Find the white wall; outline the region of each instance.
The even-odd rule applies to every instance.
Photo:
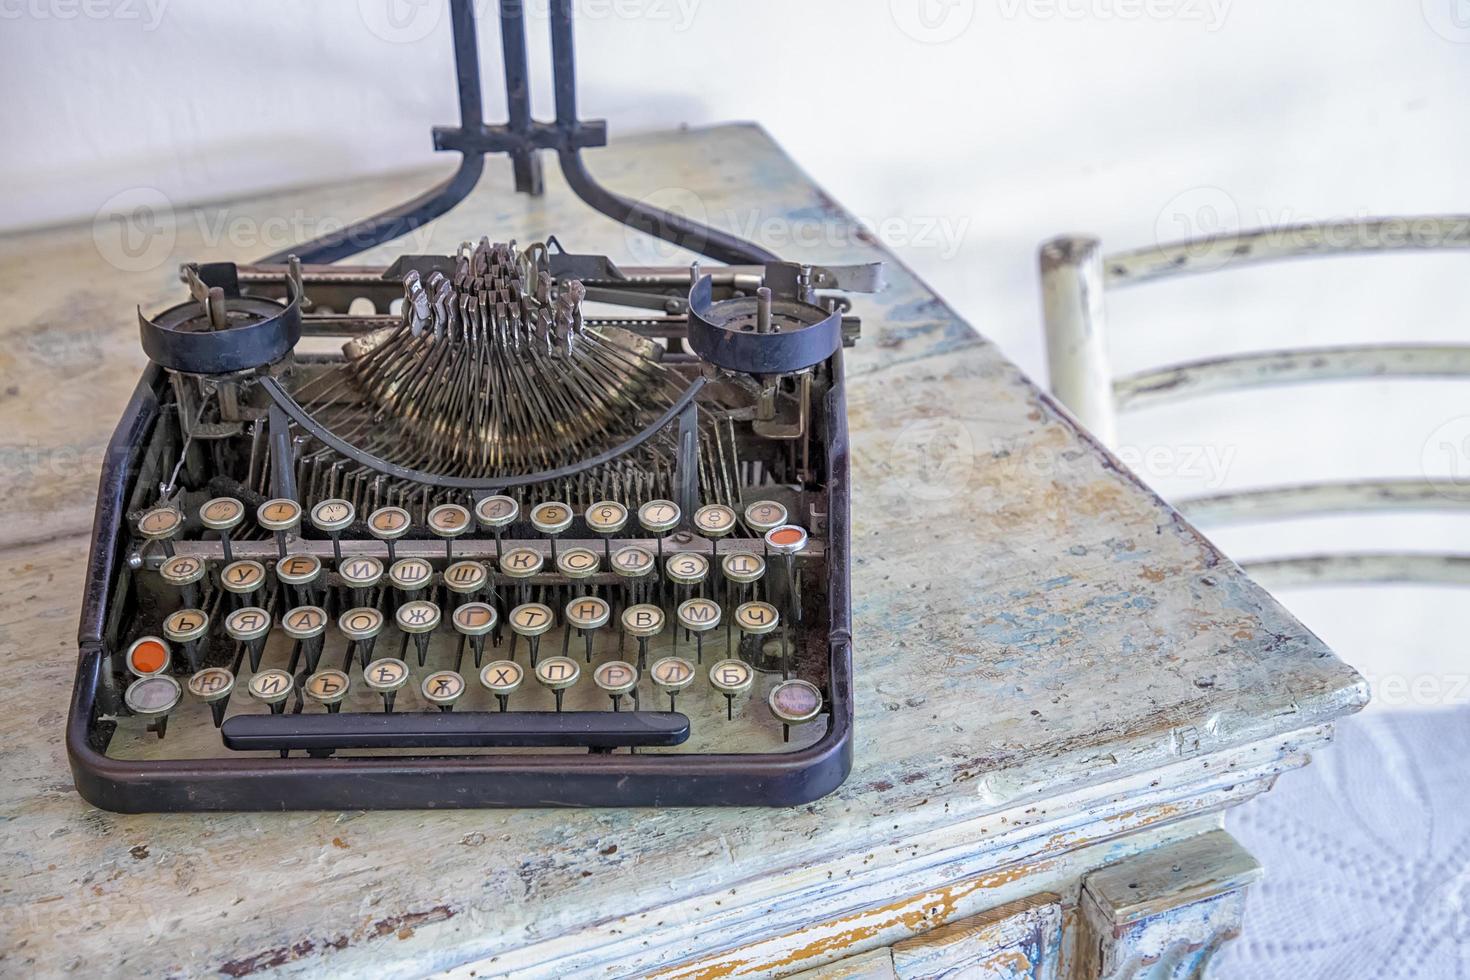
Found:
[[[757,118],[841,201],[868,221],[956,307],[1038,377],[1043,376],[1034,269],[1036,244],[1061,230],[1094,232],[1116,249],[1237,225],[1279,224],[1337,216],[1464,210],[1470,139],[1463,106],[1470,91],[1470,9],[1463,0],[746,0],[577,0],[583,115],[608,118],[612,131]],[[431,160],[428,125],[456,121],[447,19],[438,1],[0,0],[0,75],[8,97],[0,109],[0,228],[90,218],[117,191],[151,185],[177,203],[418,165]],[[1166,496],[1290,479],[1418,472],[1470,408],[1464,384],[1350,385],[1211,399],[1129,418],[1121,438]],[[1117,294],[1111,304],[1118,365],[1123,370],[1219,351],[1339,340],[1463,338],[1466,258],[1406,256],[1239,271]],[[1287,594],[1288,602],[1349,658],[1376,676],[1428,677],[1445,692],[1465,675],[1455,594],[1447,589]],[[1377,518],[1217,534],[1237,557],[1350,543],[1382,547],[1470,547],[1470,527],[1438,517]],[[503,115],[493,4],[481,2],[487,119]],[[540,116],[550,115],[543,0],[528,0]],[[1208,449],[1218,466],[1187,465],[1184,458]],[[1470,465],[1462,446],[1434,465]]]

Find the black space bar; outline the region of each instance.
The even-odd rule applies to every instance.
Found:
[[[545,712],[434,712],[394,713],[240,714],[226,719],[221,730],[224,745],[233,750],[482,747],[568,747],[601,748],[678,745],[689,737],[689,720],[683,713],[643,711],[623,712],[591,711]]]

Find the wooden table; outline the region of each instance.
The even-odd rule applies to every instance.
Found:
[[[2,567],[0,729],[5,870],[0,892],[0,972],[243,976],[262,972],[567,976],[893,975],[932,976],[959,962],[986,976],[1139,976],[1179,960],[1203,960],[1237,928],[1244,889],[1259,869],[1221,829],[1224,811],[1263,791],[1329,739],[1333,720],[1365,703],[1366,683],[1078,428],[1005,357],[891,258],[886,292],[859,302],[864,336],[850,356],[857,721],[856,768],[839,792],[793,810],[732,809],[115,815],[90,808],[73,791],[63,747],[63,718],[74,666],[79,594],[100,451],[142,366],[133,309],[176,301],[178,261],[249,259],[402,199],[431,179],[418,174],[157,215],[124,252],[113,222],[13,236],[0,243],[3,296]],[[756,127],[735,126],[626,140],[594,153],[593,168],[614,188],[703,212],[715,224],[758,230],[784,254],[832,262],[869,261],[883,252]],[[410,249],[450,251],[463,238],[559,238],[572,250],[651,258],[622,228],[586,210],[551,173],[545,198],[515,197],[502,161],[466,204],[412,241]]]

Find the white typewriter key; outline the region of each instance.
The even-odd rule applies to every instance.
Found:
[[[539,603],[524,603],[513,608],[506,619],[513,634],[508,657],[514,658],[517,637],[524,636],[528,639],[531,666],[535,667],[538,661],[540,637],[553,628],[555,621],[553,611],[546,605]]]
[[[611,610],[609,603],[600,597],[584,595],[574,598],[566,604],[564,614],[566,625],[566,637],[569,638],[572,629],[576,629],[584,640],[586,661],[590,664],[592,658],[595,632],[605,626],[610,620]],[[564,638],[563,655],[567,653],[569,640]]]
[[[556,711],[562,711],[563,691],[575,684],[580,677],[581,669],[574,659],[568,657],[555,656],[546,658],[534,668],[537,681],[554,692],[556,700]]]
[[[364,670],[372,658],[371,655],[377,638],[380,634],[384,625],[384,617],[381,611],[372,607],[357,607],[343,612],[338,618],[338,628],[349,641],[349,648],[343,659],[343,670],[350,666],[352,654],[355,652]]]
[[[200,519],[204,527],[219,533],[225,561],[233,561],[232,546],[232,531],[241,524],[245,515],[245,507],[241,501],[233,497],[218,497],[207,500],[200,510]]]
[[[656,559],[653,553],[641,546],[627,546],[614,553],[611,560],[612,570],[626,582],[625,597],[629,604],[637,603],[642,597],[640,593],[647,590],[646,579],[656,568]]]
[[[465,688],[465,681],[458,672],[445,670],[432,673],[423,679],[420,690],[423,698],[444,712],[451,711],[459,698],[463,695]]]
[[[682,513],[677,504],[670,500],[656,499],[645,503],[638,509],[638,520],[643,529],[656,536],[658,556],[662,557],[662,545],[663,535],[677,527],[681,521]]]
[[[823,699],[820,691],[813,683],[798,679],[788,679],[776,685],[768,696],[768,704],[772,714],[783,723],[783,741],[790,741],[790,726],[804,724],[817,718],[822,713]]]
[[[725,659],[711,666],[708,677],[712,687],[727,699],[727,720],[733,719],[733,698],[746,692],[753,686],[755,674],[754,669],[742,660],[734,659]]]
[[[768,500],[759,500],[747,506],[744,515],[745,522],[753,530],[762,535],[774,528],[786,523],[787,519],[787,509],[780,503]]]
[[[515,548],[503,553],[499,562],[499,571],[503,575],[519,582],[518,597],[521,602],[527,601],[530,597],[529,579],[542,571],[544,560],[540,552],[529,548]]]
[[[604,500],[590,504],[583,517],[590,530],[604,539],[604,558],[611,564],[612,556],[610,547],[612,536],[623,529],[627,522],[629,515],[628,509],[622,504],[615,501]]]
[[[680,627],[694,634],[697,654],[696,661],[702,663],[702,646],[705,633],[717,628],[722,617],[720,606],[712,600],[697,597],[682,602],[675,612]]]
[[[237,601],[248,604],[253,596],[266,581],[266,569],[261,563],[251,560],[237,560],[227,565],[220,571],[219,578],[221,586],[227,591],[240,597]]]
[[[162,627],[165,637],[170,641],[181,645],[192,671],[199,671],[198,641],[207,634],[210,622],[208,614],[199,609],[181,609],[169,614],[164,620]]]
[[[637,701],[636,688],[639,674],[633,665],[622,661],[609,661],[598,666],[593,673],[593,682],[601,690],[608,694],[615,712],[620,711],[622,697],[630,693],[634,694],[635,711]]]
[[[146,540],[152,542],[160,542],[166,556],[173,556],[172,539],[182,527],[183,521],[182,512],[170,505],[162,505],[149,510],[140,517],[137,523],[138,532]]]
[[[427,522],[431,531],[445,541],[445,553],[447,558],[452,558],[452,543],[454,539],[465,534],[471,529],[472,517],[468,509],[458,504],[446,503],[432,508],[427,515]]]
[[[133,641],[127,650],[124,661],[128,671],[138,677],[151,676],[163,673],[171,666],[171,652],[164,640],[155,636],[142,636]]]
[[[484,637],[496,628],[498,621],[498,613],[494,606],[483,602],[472,601],[463,603],[453,610],[451,618],[454,627],[461,637],[456,656],[456,671],[460,666],[466,640],[471,647],[476,668],[480,667],[484,650]]]
[[[782,627],[782,657],[784,676],[790,677],[790,664],[785,641],[784,625],[776,608],[770,604],[762,601],[745,602],[737,607],[733,619],[743,637],[762,637],[775,631],[778,627]]]
[[[630,606],[623,610],[621,617],[621,624],[625,634],[633,636],[638,639],[638,657],[637,664],[640,671],[646,668],[648,640],[662,633],[666,617],[658,605],[644,603]]]
[[[394,542],[407,533],[411,526],[412,520],[408,511],[401,507],[393,506],[385,506],[374,510],[369,516],[367,521],[369,533],[385,543],[390,563],[396,560],[395,546]]]
[[[674,712],[676,704],[675,697],[692,683],[696,675],[695,667],[684,658],[672,656],[656,660],[650,670],[650,675],[656,687],[669,696],[669,710]]]
[[[472,596],[482,591],[488,582],[488,573],[482,562],[470,560],[462,560],[449,565],[443,573],[444,584],[450,591],[460,596]]]
[[[165,583],[180,589],[180,594],[186,606],[199,607],[199,593],[198,584],[205,576],[206,568],[204,560],[194,556],[176,554],[165,559],[159,566],[159,576]]]
[[[268,611],[259,607],[247,606],[233,611],[226,616],[224,623],[226,633],[238,642],[244,644],[249,653],[252,672],[259,670],[261,656],[271,628],[272,619]],[[236,667],[238,671],[238,654]]]
[[[396,658],[382,658],[373,661],[363,670],[364,682],[369,689],[378,692],[382,697],[385,713],[392,713],[396,694],[409,681],[410,669],[405,662]]]
[[[321,656],[328,617],[324,609],[311,605],[303,605],[290,609],[281,617],[282,630],[296,643],[299,650],[304,654],[308,673],[315,672]],[[294,650],[291,659],[293,671],[296,658]]]
[[[558,570],[567,577],[573,579],[583,579],[596,573],[599,569],[601,560],[595,551],[587,548],[575,547],[563,551],[556,559]]]
[[[278,668],[269,668],[253,674],[247,686],[249,694],[255,699],[269,706],[272,714],[280,714],[284,709],[284,702],[293,690],[294,683],[290,674]]]
[[[574,514],[567,504],[556,501],[538,503],[530,510],[530,520],[536,530],[550,539],[550,548],[553,561],[557,559],[556,538],[571,526]]]
[[[519,505],[515,499],[501,495],[486,497],[478,501],[475,508],[475,516],[481,526],[492,530],[496,541],[497,560],[501,559],[502,549],[502,536],[505,528],[515,522],[519,516]]]
[[[188,691],[194,697],[211,706],[214,726],[218,728],[222,724],[229,697],[233,690],[235,679],[233,672],[223,667],[206,667],[194,673],[187,682]]]
[[[700,535],[710,540],[712,559],[717,553],[717,540],[724,537],[734,529],[737,518],[734,509],[722,504],[709,504],[698,509],[694,516],[694,525]]]
[[[336,713],[349,690],[350,682],[348,675],[340,670],[332,669],[323,669],[311,674],[303,684],[303,691],[308,698],[326,707],[328,713]]]
[[[340,565],[342,558],[340,546],[340,535],[355,521],[356,511],[352,503],[344,499],[332,498],[317,503],[311,510],[310,517],[313,526],[324,533],[328,534],[333,544],[335,561]]]
[[[286,556],[277,562],[275,569],[278,580],[285,586],[289,587],[299,603],[308,605],[316,603],[318,586],[322,578],[322,562],[314,555],[297,555]]]
[[[352,556],[338,563],[338,573],[344,585],[352,590],[354,604],[358,606],[367,606],[371,597],[370,591],[380,583],[384,573],[383,563],[377,558],[370,556]]]
[[[705,555],[693,552],[686,552],[670,555],[665,562],[665,574],[667,579],[677,587],[676,595],[686,597],[706,580],[709,570],[709,560]]]
[[[165,735],[168,714],[178,705],[182,695],[182,689],[176,680],[166,675],[151,675],[135,679],[124,691],[124,702],[130,713],[137,717],[154,720],[148,729],[155,731],[160,739]]]
[[[733,552],[724,556],[721,563],[723,575],[728,581],[743,585],[748,585],[757,582],[764,576],[766,564],[762,556],[745,552]]]
[[[300,505],[294,500],[286,498],[274,498],[264,502],[257,508],[256,521],[263,529],[273,532],[277,543],[279,557],[284,558],[286,554],[286,535],[297,530],[300,524],[302,514]]]
[[[388,571],[388,579],[391,586],[414,599],[431,583],[433,575],[433,567],[429,561],[421,558],[404,558],[393,562]]]
[[[486,665],[479,673],[480,684],[497,697],[500,711],[505,712],[508,708],[508,700],[511,694],[520,687],[524,678],[524,674],[521,667],[512,661],[495,661]]]
[[[413,637],[420,667],[424,666],[426,661],[430,635],[439,625],[441,618],[439,607],[435,603],[425,600],[413,600],[400,605],[395,615],[396,622],[403,635],[401,653],[406,646],[409,635]]]

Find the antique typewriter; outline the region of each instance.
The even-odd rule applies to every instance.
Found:
[[[472,5],[452,2],[462,126],[436,131],[436,145],[464,154],[459,173],[417,201],[255,264],[187,264],[180,304],[137,314],[149,365],[112,439],[102,473],[66,741],[78,790],[95,805],[121,811],[590,805],[771,805],[804,802],[832,791],[849,773],[853,722],[843,350],[859,332],[842,292],[876,288],[877,268],[806,266],[607,192],[582,169],[579,150],[605,140],[602,124],[578,120],[573,100],[570,3],[550,5],[558,120],[532,122],[525,96],[525,30],[517,0],[500,8],[511,121],[498,127],[481,123]],[[539,149],[554,148],[575,192],[599,211],[725,264],[637,268],[547,242],[466,242],[448,255],[402,255],[384,268],[332,264],[441,214],[469,193],[488,150],[511,154],[518,190],[540,193]]]

